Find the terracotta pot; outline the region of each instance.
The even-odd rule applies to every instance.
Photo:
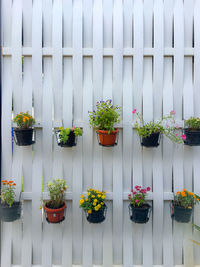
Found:
[[[99,141],[100,145],[105,146],[113,146],[117,143],[116,142],[117,137],[118,129],[115,129],[115,131],[111,131],[109,135],[108,132],[109,131],[103,130],[97,130],[98,138],[99,136]]]
[[[61,208],[55,209],[47,208],[45,204],[44,209],[46,214],[46,218],[49,223],[58,223],[64,220],[65,219],[64,214],[64,212],[66,208],[66,204],[64,202],[64,204]]]

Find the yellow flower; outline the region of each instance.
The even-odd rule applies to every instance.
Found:
[[[84,199],[81,199],[80,202],[80,204],[83,204],[84,203]]]
[[[95,198],[95,195],[90,196],[93,198]]]
[[[88,201],[88,198],[86,198],[85,201]]]
[[[95,199],[94,198],[94,202],[97,202],[99,200]]]
[[[87,193],[88,197],[90,194],[91,193]]]
[[[83,198],[85,196],[83,194],[79,197]]]
[[[101,205],[104,205],[103,201],[102,203],[101,201]]]
[[[102,199],[105,199],[107,197],[104,195],[103,194]]]
[[[98,211],[99,209],[97,205],[94,209],[96,210],[94,211]]]
[[[96,206],[96,202],[93,202],[93,206]]]
[[[92,210],[88,210],[88,214],[91,214],[92,212]]]
[[[99,204],[96,206],[99,207],[100,210],[101,206],[100,204]]]
[[[99,198],[102,196],[99,194],[96,196]]]

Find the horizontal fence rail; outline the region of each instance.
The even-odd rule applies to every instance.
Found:
[[[200,0],[1,0],[1,11],[2,33],[1,43],[2,65],[2,179],[13,179],[17,184],[17,197],[22,193],[23,210],[21,219],[12,223],[1,222],[1,267],[44,267],[99,266],[150,267],[155,266],[176,267],[180,266],[193,267],[200,265],[199,247],[191,242],[191,238],[200,241],[200,234],[192,227],[192,221],[200,226],[200,206],[195,207],[191,224],[181,224],[172,220],[170,214],[170,204],[174,197],[174,193],[185,188],[200,195],[200,148],[174,144],[163,136],[159,146],[153,149],[141,147],[134,125],[136,121],[132,111],[134,109],[143,114],[144,122],[155,121],[174,110],[179,134],[184,126],[184,120],[192,116],[200,117],[200,77],[199,73],[200,59]],[[121,122],[117,126],[119,130],[118,146],[107,148],[99,146],[95,131],[89,127],[88,112],[96,108],[96,101],[112,99],[114,104],[122,107]],[[40,207],[42,199],[48,199],[46,183],[52,178],[65,178],[68,188],[65,196],[67,207],[66,220],[57,225],[48,224]],[[106,219],[102,224],[94,225],[88,223],[83,212],[79,207],[80,195],[92,187],[107,192],[106,203],[108,207]],[[153,206],[149,222],[143,225],[135,224],[130,220],[128,210],[128,194],[135,185],[150,186],[152,191],[147,194],[147,202]],[[33,114],[36,120],[36,141],[33,146],[23,147],[16,146],[12,139],[13,116],[20,112],[28,110]],[[62,148],[57,145],[55,132],[60,126],[69,127],[75,126],[83,128],[83,136],[78,138],[77,146],[73,148]]]

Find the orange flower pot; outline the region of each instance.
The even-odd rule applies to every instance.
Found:
[[[98,138],[99,136],[99,141],[100,145],[105,146],[114,146],[116,143],[118,131],[118,129],[115,129],[115,131],[111,131],[109,135],[108,132],[109,131],[103,130],[97,130]]]
[[[64,202],[64,204],[61,208],[55,209],[47,208],[45,204],[44,209],[46,214],[46,218],[49,223],[58,223],[64,220],[65,219],[64,214],[66,208],[66,204]]]

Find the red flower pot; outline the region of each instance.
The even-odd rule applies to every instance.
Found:
[[[111,131],[109,135],[108,132],[109,131],[103,130],[97,130],[98,138],[99,136],[99,141],[100,145],[105,146],[114,146],[116,143],[118,131],[118,129],[115,129],[115,131]]]
[[[47,208],[45,204],[44,209],[46,214],[46,218],[49,223],[58,223],[64,220],[65,219],[64,214],[66,207],[65,201],[63,204],[64,204],[61,208],[55,209]]]

